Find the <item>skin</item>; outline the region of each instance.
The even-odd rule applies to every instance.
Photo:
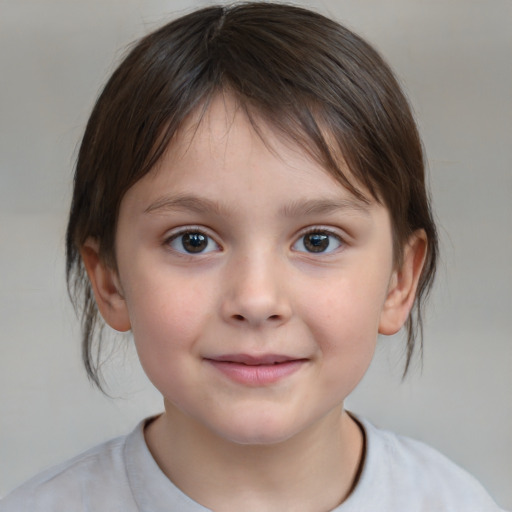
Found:
[[[393,334],[401,328],[412,306],[427,244],[423,233],[417,232],[406,244],[401,268],[394,264],[390,218],[387,209],[375,201],[360,202],[306,154],[283,139],[261,121],[263,141],[231,97],[217,97],[201,121],[191,117],[175,137],[159,164],[127,192],[121,203],[116,239],[117,270],[109,267],[99,258],[97,241],[89,239],[81,252],[102,314],[108,324],[120,331],[132,330],[142,367],[164,398],[165,412],[146,428],[146,441],[157,463],[173,482],[196,501],[217,511],[331,510],[346,498],[354,486],[364,447],[361,429],[343,409],[343,402],[369,368],[378,334]],[[276,356],[294,361],[291,373],[267,383],[256,369],[254,380],[240,382],[215,365],[233,356],[272,358]],[[191,234],[209,242],[201,252],[189,253],[183,242]],[[330,244],[318,252],[311,252],[311,231]]]

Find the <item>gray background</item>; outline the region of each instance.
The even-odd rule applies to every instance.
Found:
[[[477,476],[501,505],[512,509],[512,169],[512,0],[326,0],[306,3],[346,23],[376,45],[397,71],[414,106],[428,156],[435,209],[441,229],[443,259],[428,315],[423,369],[416,363],[410,378],[400,383],[403,340],[399,337],[381,339],[373,366],[347,406],[381,426],[427,441]],[[0,392],[0,496],[38,471],[107,438],[129,431],[141,417],[161,410],[160,399],[142,374],[132,350],[114,352],[106,369],[114,401],[90,388],[80,362],[78,325],[67,299],[64,282],[63,241],[76,147],[95,96],[129,42],[192,6],[204,5],[209,2],[146,0],[0,0]],[[112,343],[129,346],[129,339],[118,338]]]

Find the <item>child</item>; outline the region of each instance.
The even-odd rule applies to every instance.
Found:
[[[164,398],[165,413],[142,422],[130,435],[109,442],[31,480],[2,501],[1,511],[205,511],[498,511],[478,482],[427,446],[378,429],[344,410],[343,403],[370,365],[378,334],[391,335],[407,325],[407,370],[421,327],[422,304],[432,283],[436,267],[437,239],[425,186],[421,144],[407,103],[389,68],[371,47],[346,29],[319,15],[298,7],[267,3],[205,8],[178,19],[143,39],[111,76],[92,113],[79,151],[67,238],[67,279],[82,308],[84,361],[91,380],[100,385],[94,342],[100,338],[99,312],[107,324],[119,331],[131,331],[144,370]]]

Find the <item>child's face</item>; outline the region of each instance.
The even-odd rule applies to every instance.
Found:
[[[386,209],[372,200],[369,205],[359,202],[315,162],[262,124],[264,136],[274,150],[270,151],[241,111],[236,112],[232,101],[216,99],[198,128],[191,122],[183,127],[159,165],[129,190],[121,203],[116,242],[120,299],[113,307],[117,312],[109,322],[115,327],[129,322],[144,370],[165,398],[169,408],[226,439],[241,443],[270,443],[288,439],[339,410],[370,364],[379,330],[386,321],[388,295],[395,278],[390,220]]]

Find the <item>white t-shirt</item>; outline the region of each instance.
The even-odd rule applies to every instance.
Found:
[[[207,508],[195,502],[176,487],[162,472],[151,455],[145,442],[143,431],[145,422],[141,422],[131,434],[110,441],[88,451],[61,465],[40,474],[17,489],[0,502],[0,512],[209,512]],[[366,421],[358,419],[365,432],[366,440],[365,458],[359,481],[349,498],[331,512],[496,512],[500,510],[479,483],[470,475],[433,449],[419,442],[378,429]]]

